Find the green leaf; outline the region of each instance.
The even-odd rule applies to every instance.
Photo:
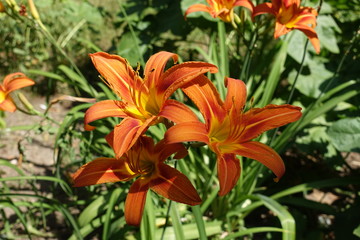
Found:
[[[355,230],[354,228],[353,234],[357,236],[358,237],[360,237],[360,225],[358,225],[358,226]]]
[[[119,199],[119,197],[123,190],[120,188],[116,188],[118,189],[113,190],[109,202],[107,202],[107,210],[106,212],[104,221],[102,239],[108,239],[111,222],[112,218],[111,220],[112,212],[114,211],[114,207],[117,202]]]
[[[183,223],[182,228],[185,234],[185,239],[199,239],[199,234],[197,226],[194,222],[189,224],[184,224]],[[205,222],[206,233],[208,237],[213,235],[222,233],[221,225],[220,221],[215,220],[211,222]],[[173,227],[169,226],[170,227],[167,227],[165,231],[164,238],[162,239],[177,239],[176,236],[175,232]],[[159,227],[156,231],[156,239],[160,239],[160,237],[162,234],[163,229]]]
[[[329,71],[325,68],[325,65],[317,61],[307,61],[309,62],[308,67],[309,65],[310,74],[306,75],[301,74],[298,79],[296,85],[296,89],[297,89],[303,94],[309,97],[316,98],[320,95],[321,91],[320,88],[325,81],[329,79],[333,76],[333,73]],[[292,71],[289,76],[289,83],[293,83],[294,80],[296,75],[296,71]]]
[[[288,212],[286,208],[273,199],[268,197],[264,195],[258,194],[259,195],[255,195],[264,203],[264,205],[276,214],[280,221],[283,229],[285,230],[283,234],[283,240],[295,240],[295,232],[296,230],[295,225],[295,221],[291,214]]]
[[[332,124],[328,131],[328,134],[330,138],[330,140],[333,144],[339,151],[348,152],[360,152],[360,117],[356,118],[350,119],[342,119]]]
[[[335,31],[339,33],[341,33],[341,29],[339,28],[334,20],[331,16],[325,15],[327,16],[321,15],[319,15],[317,21],[318,25],[315,30],[316,30],[321,44],[321,47],[325,47],[328,50],[333,53],[340,53],[339,46],[338,48],[337,42],[336,35]]]
[[[281,47],[278,52],[273,61],[270,72],[269,76],[266,82],[265,90],[262,97],[260,104],[259,102],[259,107],[262,107],[270,103],[272,98],[280,79],[281,73],[283,72],[284,68],[285,60],[286,62],[288,43],[285,41],[283,41]]]
[[[129,61],[130,65],[135,66],[139,62],[141,62],[141,56],[139,56],[138,49],[139,47],[142,54],[146,51],[146,50],[145,46],[139,46],[138,48],[138,43],[142,42],[137,39],[134,39],[134,37],[131,32],[127,32],[123,34],[122,34],[121,38],[117,46],[117,54],[125,58]]]
[[[303,57],[304,52],[304,48],[306,41],[306,36],[300,31],[292,31],[291,36],[289,42],[289,46],[290,46],[287,50],[288,55],[292,57],[294,60],[300,64]],[[310,55],[306,54],[304,62],[307,63],[309,56]],[[308,47],[307,50],[309,49]]]

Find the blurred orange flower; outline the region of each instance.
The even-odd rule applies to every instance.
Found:
[[[72,176],[75,187],[85,186],[110,182],[126,181],[139,177],[131,186],[125,202],[125,218],[127,223],[136,226],[140,224],[145,203],[148,189],[150,189],[162,196],[171,200],[191,205],[196,205],[202,202],[196,190],[186,176],[175,169],[165,164],[164,161],[171,155],[175,153],[174,158],[179,159],[187,156],[187,151],[182,144],[165,144],[163,140],[155,145],[152,139],[142,135],[129,151],[119,158],[98,158],[84,165]]]
[[[193,12],[204,11],[202,12],[207,12],[214,18],[220,18],[222,21],[227,22],[233,22],[234,20],[234,7],[238,6],[242,6],[248,8],[252,13],[254,7],[252,2],[249,0],[207,0],[207,1],[210,6],[209,6],[202,4],[195,4],[191,6],[187,9],[185,13],[185,17],[189,14]]]
[[[139,136],[150,126],[160,122],[165,118],[177,123],[182,121],[184,117],[190,120],[197,119],[194,113],[183,104],[174,100],[168,99],[172,94],[175,91],[184,84],[207,72],[217,72],[217,67],[211,64],[200,62],[187,62],[173,66],[164,72],[165,66],[170,58],[177,62],[177,55],[169,52],[160,52],[150,57],[144,70],[144,78],[140,77],[138,71],[134,71],[125,59],[119,56],[107,54],[101,51],[90,56],[96,68],[100,73],[109,87],[116,93],[121,100],[109,100],[101,101],[95,104],[88,109],[85,114],[85,129],[90,130],[95,129],[89,123],[101,118],[110,117],[117,117],[124,118],[121,123],[115,126],[114,130],[108,137],[114,137],[114,150],[117,157],[122,156],[136,141]]]
[[[246,85],[240,80],[227,78],[225,83],[228,89],[227,95],[224,103],[220,98],[218,93],[215,87],[209,79],[205,77],[199,77],[195,80],[181,89],[189,96],[197,106],[205,119],[205,124],[199,121],[179,123],[168,130],[165,135],[165,142],[172,143],[191,141],[196,141],[203,142],[209,145],[210,149],[217,154],[217,168],[220,185],[219,195],[223,196],[229,192],[236,184],[240,175],[240,167],[239,160],[235,157],[238,155],[254,159],[263,164],[274,172],[279,179],[284,173],[285,169],[284,164],[280,156],[271,148],[264,144],[252,140],[264,132],[271,129],[276,128],[295,121],[301,117],[300,107],[289,105],[268,105],[263,108],[253,108],[246,112],[243,112],[246,100]]]
[[[314,28],[316,27],[316,18],[318,14],[314,8],[308,7],[300,7],[300,0],[272,0],[272,3],[263,3],[258,5],[254,8],[253,17],[261,14],[270,13],[276,17],[276,22],[275,29],[274,38],[277,38],[295,29],[302,31],[309,39],[317,53],[321,52],[320,51],[320,43],[316,32]]]
[[[0,0],[0,12],[5,12],[5,8],[2,2]]]
[[[13,112],[17,109],[10,95],[8,94],[15,90],[25,87],[30,86],[35,84],[36,83],[32,80],[26,77],[23,73],[18,72],[16,73],[10,74],[5,77],[2,84],[0,84],[0,110],[5,111]]]

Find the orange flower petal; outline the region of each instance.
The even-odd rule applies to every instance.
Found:
[[[194,112],[189,109],[186,105],[175,100],[169,99],[164,104],[158,116],[163,117],[172,121],[176,123],[186,122],[193,121],[198,121],[198,119]]]
[[[6,76],[3,82],[4,87],[6,91],[8,93],[21,88],[33,85],[36,83],[34,81],[26,77],[24,74],[20,73],[14,73]]]
[[[129,190],[125,203],[124,212],[125,210],[125,219],[128,225],[139,226],[141,221],[144,208],[145,205],[147,192],[149,188],[149,181],[142,178],[138,178],[132,185]]]
[[[233,6],[242,6],[248,9],[252,12],[254,8],[254,6],[252,2],[248,0],[237,0],[235,1]]]
[[[154,149],[154,153],[158,153],[159,155],[158,160],[159,158],[159,162],[163,162],[170,156],[175,153],[176,153],[174,157],[175,159],[179,159],[183,158],[188,154],[187,150],[184,146],[184,145],[180,143],[168,144],[166,143],[164,139],[157,143]]]
[[[15,112],[16,111],[16,107],[14,103],[13,102],[12,98],[8,95],[0,104],[0,110],[5,111],[11,112]]]
[[[150,183],[150,188],[158,194],[164,196],[164,197],[174,201],[190,205],[197,205],[201,203],[201,199],[198,194],[188,178],[177,170],[165,164],[160,163],[158,166],[159,173],[157,178],[153,178]]]
[[[284,35],[291,31],[293,29],[288,29],[286,26],[279,22],[277,22],[275,23],[275,27],[274,38],[276,39],[283,35]]]
[[[209,143],[208,133],[205,124],[204,124],[200,122],[185,122],[176,125],[167,130],[165,134],[165,142],[168,143],[186,142],[191,141],[196,141],[203,142],[207,144]]]
[[[74,187],[79,187],[111,182],[126,181],[136,176],[129,168],[125,162],[121,159],[107,158],[98,158],[80,167],[72,176],[73,181],[74,183]]]
[[[174,66],[166,71],[161,77],[159,81],[158,90],[158,94],[163,96],[164,101],[169,98],[171,94],[186,83],[207,72],[216,73],[218,70],[216,66],[212,64],[201,62],[186,62]]]
[[[210,7],[203,4],[195,4],[191,6],[186,10],[186,11],[184,15],[185,19],[186,18],[188,14],[195,12],[201,11],[203,12],[207,12],[211,14],[213,11],[211,7],[210,9]]]
[[[242,120],[245,127],[245,129],[239,141],[244,142],[255,138],[264,132],[271,129],[282,126],[287,124],[299,120],[302,114],[300,106],[298,107],[286,104],[284,105],[273,105],[269,104],[263,108],[254,108],[245,113]]]
[[[85,129],[88,130],[92,130],[95,128],[87,124],[96,120],[108,117],[118,117],[123,118],[127,117],[126,113],[123,112],[120,107],[121,106],[121,102],[120,101],[112,100],[105,100],[96,103],[89,108],[85,113],[84,119]]]
[[[117,158],[120,157],[127,151],[132,147],[137,140],[143,133],[149,127],[150,123],[156,119],[156,117],[152,117],[143,122],[137,119],[130,118],[126,118],[119,124],[114,128],[113,139],[112,145]]]
[[[299,8],[300,4],[300,0],[283,0],[283,3],[286,8],[288,8],[292,6],[296,9],[297,8]]]
[[[242,110],[245,105],[246,101],[246,96],[247,92],[246,90],[246,86],[244,82],[240,80],[231,78],[227,78],[226,77],[225,84],[227,88],[227,93],[226,98],[224,102],[224,107],[226,110],[230,110],[232,108],[236,107],[236,110],[237,109],[239,113],[241,109]]]
[[[266,145],[259,142],[251,141],[252,142],[247,142],[239,144],[237,150],[234,151],[236,154],[253,159],[258,161],[270,169],[277,177],[279,179],[281,178],[285,171],[285,166],[281,158],[273,149]]]
[[[135,79],[141,80],[136,77],[132,68],[128,63],[126,59],[116,55],[111,55],[107,53],[103,52],[98,52],[94,54],[90,54],[90,56],[94,65],[98,71],[105,79],[110,88],[123,100],[129,103],[133,104],[133,102],[129,88],[134,88],[142,82],[136,83]]]
[[[182,89],[184,92],[195,104],[197,106],[204,117],[207,123],[213,118],[223,118],[226,113],[222,106],[223,103],[217,90],[213,83],[205,76],[200,76],[198,77],[182,87]]]
[[[176,54],[168,52],[162,51],[158,53],[151,56],[147,62],[144,71],[146,86],[147,84],[148,88],[152,87],[156,87],[160,78],[160,76],[163,74],[166,64],[171,57],[176,64],[178,57]]]
[[[273,4],[271,3],[263,3],[261,4],[260,4],[255,7],[254,7],[252,16],[255,17],[255,16],[263,14],[268,13],[275,15],[276,15],[276,13],[273,8]]]
[[[219,195],[222,196],[226,195],[237,183],[238,179],[239,179],[241,170],[239,160],[237,159],[235,154],[224,154],[217,157],[217,169],[220,187]]]
[[[321,53],[320,52],[320,42],[316,33],[314,29],[308,26],[304,25],[295,25],[295,28],[303,32],[308,37],[314,48],[317,54]]]

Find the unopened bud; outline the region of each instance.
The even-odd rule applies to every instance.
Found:
[[[28,0],[28,4],[29,4],[30,11],[32,15],[35,20],[40,20],[40,17],[35,5],[33,1],[34,0]]]

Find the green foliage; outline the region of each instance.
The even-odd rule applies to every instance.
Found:
[[[59,214],[63,219],[59,224],[64,229],[64,235],[70,239],[102,238],[107,239],[277,239],[309,239],[313,236],[335,236],[340,239],[344,233],[338,229],[344,228],[360,238],[360,226],[346,226],[337,220],[346,218],[348,211],[359,207],[359,169],[350,167],[342,156],[343,152],[359,152],[360,135],[359,40],[360,7],[356,0],[325,1],[321,9],[316,30],[321,44],[321,53],[317,56],[302,32],[296,30],[277,40],[273,39],[274,23],[270,16],[258,16],[253,23],[248,10],[238,7],[234,11],[242,18],[236,29],[203,12],[191,13],[185,21],[183,14],[194,1],[187,0],[131,1],[114,0],[104,1],[57,1],[35,0],[44,28],[33,18],[27,4],[27,17],[10,11],[0,14],[2,25],[0,32],[0,76],[20,70],[36,80],[36,93],[48,97],[45,111],[21,111],[40,117],[42,121],[24,126],[16,126],[6,129],[5,114],[0,115],[0,137],[21,132],[47,132],[54,136],[54,165],[50,176],[35,176],[4,159],[0,159],[0,235],[10,239],[25,238],[63,238],[57,226],[50,225],[50,219]],[[130,182],[98,185],[72,189],[70,175],[82,165],[98,157],[113,157],[113,152],[104,138],[121,120],[117,118],[107,118],[93,122],[97,128],[89,133],[83,130],[84,113],[92,104],[73,101],[61,120],[53,120],[50,109],[55,94],[94,98],[93,100],[117,99],[116,95],[100,80],[87,55],[98,50],[124,56],[132,66],[144,65],[149,56],[161,50],[178,53],[181,61],[189,60],[210,62],[219,66],[219,73],[210,75],[223,98],[225,92],[224,77],[241,78],[247,84],[249,104],[245,108],[262,107],[270,103],[299,105],[303,108],[303,116],[301,120],[266,135],[260,136],[258,140],[273,146],[283,157],[289,171],[279,183],[273,183],[269,171],[257,162],[241,157],[242,174],[236,188],[223,198],[217,195],[219,190],[215,154],[206,147],[199,148],[193,143],[187,144],[189,156],[177,161],[178,169],[185,174],[196,187],[203,201],[202,205],[192,207],[169,201],[149,191],[141,226],[137,228],[126,225],[123,209]],[[310,192],[315,189],[335,194],[338,200],[329,204],[309,199]],[[162,139],[166,130],[165,124],[151,127],[147,133],[157,140]],[[199,112],[180,91],[172,97],[183,100],[200,116]],[[324,227],[320,220],[323,214],[336,221]],[[24,185],[31,193],[22,193]],[[43,193],[42,185],[51,189]],[[318,1],[311,1],[312,6],[317,6]],[[13,177],[5,174],[14,170]],[[19,154],[23,147],[19,141]],[[353,221],[359,218],[349,215]],[[208,4],[200,0],[195,3]]]
[[[333,143],[337,150],[344,152],[360,152],[360,118],[348,118],[346,119],[342,119],[335,122],[331,125],[328,131],[332,144]]]

